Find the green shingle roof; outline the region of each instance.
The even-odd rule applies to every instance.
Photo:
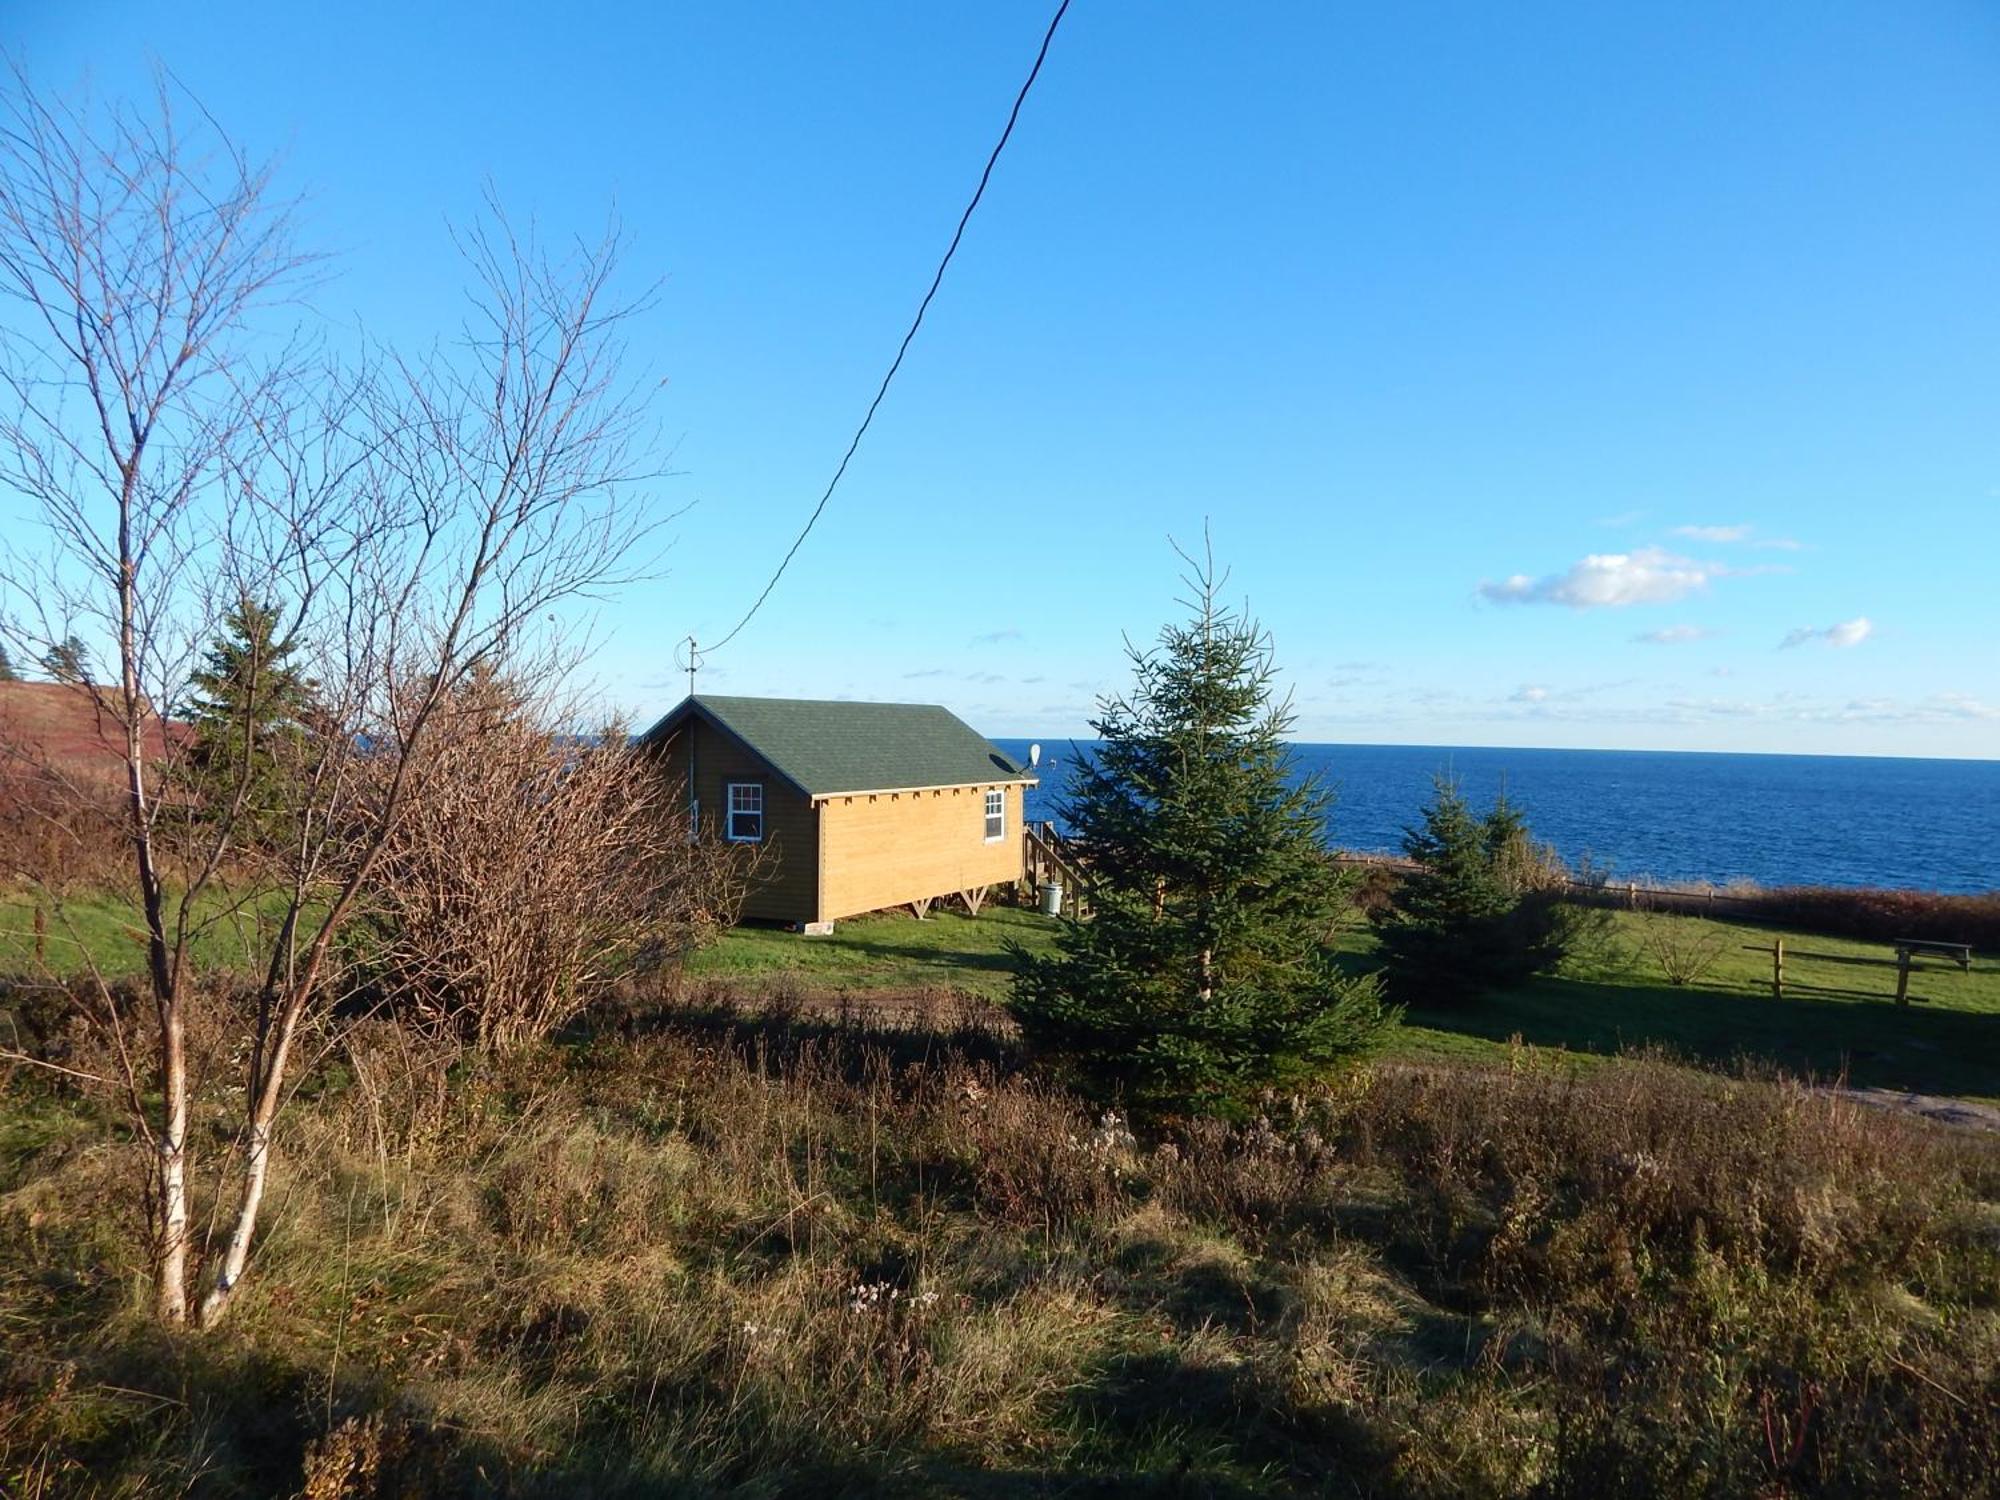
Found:
[[[801,790],[812,796],[868,791],[1031,780],[1035,779],[946,708],[936,705],[714,696],[701,694],[684,701],[646,733],[649,740],[668,732],[689,713],[695,711],[740,739]]]

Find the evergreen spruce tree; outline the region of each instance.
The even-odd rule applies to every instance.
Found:
[[[91,680],[88,650],[77,636],[72,635],[44,652],[41,665],[52,681],[76,685],[88,684]]]
[[[1093,725],[1103,744],[1075,767],[1062,811],[1090,872],[1088,919],[1066,921],[1054,955],[1035,958],[1019,951],[1011,1006],[1031,1047],[1068,1062],[1086,1086],[1152,1113],[1240,1113],[1263,1089],[1295,1083],[1373,1045],[1391,1025],[1372,980],[1344,978],[1328,946],[1344,903],[1344,885],[1322,842],[1331,795],[1313,779],[1295,779],[1285,739],[1292,723],[1288,705],[1273,703],[1270,639],[1255,623],[1218,606],[1214,564],[1190,562],[1191,619],[1164,629],[1155,650],[1129,649],[1135,680],[1130,696],[1105,700]]]
[[[311,708],[313,685],[293,664],[294,644],[279,638],[276,608],[245,598],[224,617],[223,628],[190,681],[195,694],[184,715],[194,730],[188,757],[188,778],[200,815],[219,820],[234,810],[233,838],[248,849],[281,837],[290,807],[300,745]]]
[[[0,683],[11,683],[19,680],[4,645],[0,645]]]
[[[1516,984],[1559,963],[1569,946],[1563,909],[1539,876],[1546,868],[1530,838],[1524,814],[1502,795],[1483,818],[1474,814],[1454,779],[1440,774],[1419,826],[1405,830],[1403,852],[1421,868],[1403,877],[1388,906],[1375,914],[1378,942],[1392,994],[1405,1003],[1455,1004],[1486,990]]]

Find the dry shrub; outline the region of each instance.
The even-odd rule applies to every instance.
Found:
[[[507,681],[484,675],[459,694],[417,762],[401,767],[385,760],[376,773],[412,778],[410,815],[392,830],[375,882],[374,898],[387,936],[384,967],[390,991],[408,1009],[436,1026],[462,1030],[485,1049],[514,1046],[566,1024],[640,966],[665,964],[708,942],[735,919],[752,869],[743,846],[690,838],[688,819],[650,758],[615,729],[588,740],[560,732],[550,709]]]
[[[27,878],[42,892],[68,893],[109,883],[128,872],[129,843],[120,835],[116,792],[93,784],[73,785],[52,769],[10,761],[0,747],[0,880]]]
[[[965,1145],[971,1156],[975,1201],[982,1211],[1001,1222],[1048,1231],[1112,1217],[1125,1201],[1138,1165],[1133,1137],[1115,1111],[1092,1116],[1075,1098],[1016,1081],[1003,1089],[970,1074],[960,1081]]]
[[[1641,932],[1641,946],[1659,967],[1669,983],[1675,986],[1686,986],[1697,982],[1709,972],[1729,947],[1731,935],[1728,930],[1699,920],[1650,911],[1644,917]]]
[[[1745,882],[1726,887],[1668,888],[1644,883],[1610,883],[1599,880],[1572,886],[1569,899],[1593,905],[1755,922],[1863,941],[1892,941],[1904,938],[1966,943],[1978,948],[2000,951],[2000,892],[1950,893],[1910,889],[1810,886],[1763,888]]]
[[[304,1468],[304,1484],[299,1500],[350,1500],[375,1493],[386,1447],[383,1416],[378,1413],[365,1418],[351,1417],[307,1446]]]
[[[1371,858],[1344,855],[1344,867],[1352,873],[1348,889],[1350,904],[1361,917],[1366,918],[1387,910],[1391,906],[1394,894],[1403,879],[1404,871],[1386,858]]]
[[[1211,1122],[1190,1122],[1177,1140],[1154,1154],[1160,1201],[1200,1222],[1315,1231],[1331,1227],[1335,1202],[1348,1186],[1328,1136],[1307,1118],[1284,1119],[1280,1127],[1264,1116],[1245,1127],[1230,1127]]]
[[[1746,902],[1731,902],[1730,913],[1804,930],[1865,940],[1919,939],[1968,943],[1984,949],[2000,950],[2000,892],[1958,894],[1902,889],[1815,887],[1783,887],[1757,893]]]
[[[1877,1114],[1862,1105],[1794,1082],[1734,1082],[1649,1059],[1585,1071],[1384,1068],[1341,1124],[1343,1157],[1391,1168],[1410,1190],[1407,1228],[1441,1275],[1482,1287],[1485,1295],[1598,1297],[1632,1290],[1636,1255],[1689,1272],[1708,1254],[1765,1275],[1799,1276],[1818,1286],[1896,1275],[1910,1268],[1927,1234],[1959,1213],[2000,1164],[1994,1145]]]

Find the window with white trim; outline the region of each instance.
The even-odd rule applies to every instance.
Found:
[[[985,820],[985,838],[988,843],[1001,840],[1005,833],[1005,788],[989,789],[985,794],[984,808]]]
[[[761,843],[764,835],[764,789],[761,783],[730,782],[726,784],[727,814],[726,838],[730,842]]]

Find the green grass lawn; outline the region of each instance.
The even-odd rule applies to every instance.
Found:
[[[975,918],[958,911],[935,911],[922,921],[901,912],[840,921],[831,935],[806,937],[775,927],[744,926],[731,931],[718,944],[696,955],[688,965],[691,976],[763,986],[788,981],[805,988],[846,992],[950,987],[996,1002],[1006,995],[1013,967],[1004,944],[1011,940],[1034,952],[1050,951],[1059,922],[1024,909],[989,905]]]
[[[136,908],[127,900],[103,895],[78,895],[53,906],[26,893],[0,891],[0,976],[34,974],[49,970],[61,975],[83,972],[93,960],[109,976],[141,973],[145,963],[144,930]],[[209,924],[195,936],[194,955],[204,966],[260,968],[262,961],[256,942],[257,914],[250,910],[228,912],[228,897],[217,896],[201,904]],[[36,956],[35,910],[39,903],[43,912],[42,958]]]
[[[1601,1054],[1654,1045],[1709,1062],[1726,1063],[1746,1056],[1825,1078],[1843,1073],[1856,1085],[1985,1098],[2000,1098],[2000,963],[1978,958],[1969,974],[1948,967],[1915,975],[1910,990],[1924,1003],[1893,1004],[1894,971],[1787,959],[1787,985],[1814,984],[1873,991],[1873,998],[1809,994],[1792,987],[1782,1000],[1771,997],[1769,954],[1746,951],[1746,945],[1770,946],[1774,930],[1677,916],[1652,919],[1714,930],[1726,943],[1713,968],[1692,985],[1673,986],[1645,946],[1646,918],[1618,912],[1610,952],[1510,992],[1495,994],[1470,1007],[1445,1011],[1411,1007],[1406,1016],[1406,1043],[1438,1053],[1475,1053],[1504,1045],[1516,1035],[1527,1044]],[[1788,955],[1800,950],[1874,958],[1894,957],[1887,945],[1784,932]],[[1364,951],[1370,940],[1358,933],[1353,946]]]
[[[1518,989],[1449,1011],[1410,1006],[1398,1051],[1486,1060],[1503,1055],[1512,1040],[1592,1057],[1650,1045],[1714,1064],[1749,1057],[1825,1078],[1844,1073],[1855,1084],[1988,1099],[2000,1098],[2000,964],[1983,957],[1968,975],[1949,968],[1917,975],[1912,991],[1925,1002],[1899,1008],[1890,1001],[1894,971],[1787,960],[1788,981],[1875,989],[1881,998],[1769,993],[1769,958],[1744,947],[1770,944],[1774,930],[1674,916],[1651,919],[1716,931],[1725,942],[1713,968],[1692,986],[1673,987],[1646,947],[1646,917],[1617,912],[1607,951]],[[841,921],[829,937],[806,937],[773,927],[739,927],[689,962],[690,976],[756,988],[784,985],[822,994],[952,988],[993,1002],[1005,999],[1012,970],[1008,941],[1038,952],[1051,948],[1058,923],[1018,907],[988,906],[978,917],[938,910],[923,921],[898,913]],[[110,970],[136,971],[142,955],[129,910],[99,899],[74,903],[48,929],[51,966],[73,970],[80,941]],[[27,968],[32,907],[20,897],[0,897],[0,973]],[[1886,946],[1785,932],[1787,950],[1888,958]],[[1366,928],[1355,928],[1342,939],[1356,973],[1368,968],[1373,942]],[[204,955],[226,963],[233,934],[225,923],[210,935]]]
[[[1398,1049],[1426,1055],[1491,1059],[1504,1054],[1512,1040],[1594,1056],[1650,1045],[1715,1064],[1750,1057],[1825,1078],[1845,1073],[1853,1084],[2000,1099],[2000,965],[1982,958],[1968,975],[1949,968],[1917,975],[1911,990],[1925,1002],[1899,1008],[1892,1001],[1894,971],[1788,960],[1786,977],[1795,986],[1809,983],[1878,991],[1879,998],[1793,994],[1771,998],[1769,955],[1744,951],[1752,944],[1768,947],[1774,930],[1691,918],[1615,913],[1607,950],[1515,991],[1491,995],[1475,1005],[1447,1010],[1410,1007]],[[759,986],[784,981],[805,989],[840,993],[946,987],[994,1000],[1004,999],[1012,966],[1004,945],[1010,938],[1031,951],[1048,951],[1058,924],[1027,910],[989,906],[977,919],[949,911],[919,921],[907,915],[882,915],[840,922],[831,936],[806,938],[775,928],[739,928],[691,962],[691,974]],[[1716,933],[1725,944],[1712,969],[1691,986],[1674,986],[1646,948],[1649,919]],[[1893,956],[1886,946],[1786,932],[1787,949],[1877,958]],[[1358,927],[1342,939],[1357,973],[1369,967],[1373,935]]]

